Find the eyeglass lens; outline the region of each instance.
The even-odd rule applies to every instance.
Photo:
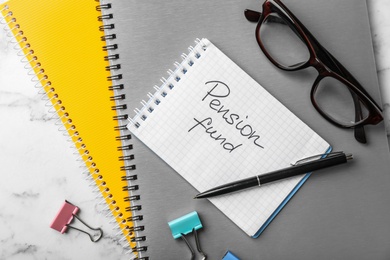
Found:
[[[260,39],[266,51],[273,60],[281,66],[287,69],[293,69],[300,66],[308,61],[310,57],[310,54],[307,46],[292,29],[283,18],[282,18],[276,13],[272,13],[265,18],[260,28]]]
[[[348,87],[342,82],[335,78],[331,77],[324,77],[318,84],[315,92],[314,93],[314,98],[316,102],[320,109],[336,122],[343,125],[348,126],[352,126],[364,120],[368,117],[369,113],[368,109],[359,100],[362,114],[362,118],[356,118],[355,104],[353,98],[352,94]]]

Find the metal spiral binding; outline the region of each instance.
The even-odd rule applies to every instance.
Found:
[[[78,161],[86,180],[89,181],[89,185],[93,190],[97,197],[102,199],[96,204],[107,206],[101,211],[106,211],[114,229],[119,229],[118,236],[122,234],[124,228],[129,229],[128,226],[121,228],[117,222],[117,218],[122,219],[123,226],[128,220],[123,218],[123,214],[121,214],[119,208],[115,206],[116,202],[109,190],[105,185],[104,177],[100,174],[98,166],[93,160],[93,157],[89,154],[88,147],[83,142],[83,138],[80,136],[76,126],[72,122],[71,115],[67,112],[65,107],[62,103],[61,98],[56,92],[55,87],[51,85],[50,77],[45,74],[44,65],[39,60],[23,31],[7,4],[3,9],[0,9],[0,22],[3,26],[9,41],[13,46],[24,65],[28,75],[32,77],[31,81],[35,83],[35,87],[42,100],[46,101],[45,107],[48,106],[48,111],[51,115],[51,119],[55,119],[55,124],[60,132],[65,136],[76,156],[76,161]],[[105,46],[107,50],[115,50],[118,45]],[[98,19],[105,19],[111,16],[102,16]],[[119,67],[114,67],[109,69],[115,69]],[[101,8],[106,8],[109,6],[104,6]],[[128,242],[124,243],[128,246]],[[129,250],[133,250],[131,247]]]
[[[127,118],[136,128],[140,127],[143,121],[147,120],[149,114],[153,113],[155,107],[159,105],[163,100],[181,79],[195,63],[195,62],[201,58],[203,52],[207,51],[207,45],[197,38],[195,49],[191,45],[189,48],[189,54],[182,54],[182,63],[174,62],[175,70],[168,70],[168,79],[161,78],[162,85],[159,87],[155,85],[155,94],[148,93],[149,98],[148,102],[142,101],[141,103],[143,108],[134,110],[136,114],[134,118]],[[135,211],[142,211],[142,206],[134,203],[132,206],[126,208],[126,211],[130,211],[133,212],[132,217],[128,218],[128,221],[133,221],[137,222],[143,220],[143,216],[134,214]],[[137,201],[141,198],[137,195],[126,197],[124,200],[132,202]],[[131,185],[123,187],[124,190],[134,191],[138,190],[138,185]],[[147,246],[141,246],[143,245],[131,249],[135,252],[142,252],[147,250]],[[121,179],[132,182],[137,179],[137,175],[130,175]],[[132,241],[139,243],[145,241],[147,237],[139,236],[132,239]],[[137,232],[144,230],[144,226],[135,226],[130,230]],[[149,259],[148,257],[138,259]],[[135,159],[132,156],[129,160]]]
[[[109,98],[116,103],[111,109],[116,111],[117,115],[112,118],[118,122],[118,126],[115,127],[115,131],[122,133],[115,140],[122,141],[122,145],[116,149],[129,153],[133,148],[132,144],[127,143],[131,140],[131,135],[123,133],[127,128],[128,120],[139,126],[140,122],[135,122],[129,118],[126,112],[127,108],[126,104],[121,103],[127,98],[123,92],[124,86],[121,82],[123,77],[120,72],[121,66],[118,62],[121,54],[115,53],[119,46],[114,42],[117,36],[112,30],[115,30],[115,25],[109,21],[115,17],[110,12],[112,3],[105,3],[101,2],[95,9],[99,11],[103,10],[107,12],[97,18],[104,23],[99,29],[106,33],[100,39],[106,43],[102,50],[110,53],[103,58],[111,64],[105,68],[107,71],[111,71],[111,75],[107,79],[112,83],[108,88],[109,91],[113,91],[114,95]],[[168,71],[169,76],[168,80],[162,77],[162,87],[156,87],[157,93],[155,95],[149,94],[149,102],[142,102],[148,113],[152,113],[154,109],[154,105],[158,105],[161,100],[158,96],[165,97],[174,87],[174,83],[181,80],[180,72],[183,76],[195,62],[195,60],[201,58],[200,50],[189,47],[189,55],[182,54],[183,60],[181,64],[175,63],[176,71]],[[136,170],[136,166],[131,162],[135,159],[133,154],[127,154],[118,158],[118,159],[125,162],[125,166],[121,166],[121,171],[127,172],[121,179],[129,184],[121,188],[125,191],[129,191],[131,195],[125,198],[124,201],[131,202],[131,206],[127,207],[125,210],[132,213],[132,216],[127,219],[128,222],[136,222],[138,225],[143,219],[143,215],[138,213],[142,210],[142,206],[136,202],[141,200],[141,196],[137,192],[139,187],[136,183],[137,179],[137,175],[129,172]],[[141,244],[146,240],[145,236],[139,235],[144,229],[143,224],[135,226],[126,228],[131,233],[135,232],[137,236],[131,238],[131,242],[136,242],[137,246],[130,249],[132,253],[146,252],[148,247]],[[147,115],[141,110],[135,112],[142,120],[146,120]],[[138,260],[149,260],[148,255],[136,258]],[[201,43],[203,52],[206,50],[205,45]],[[196,43],[198,44],[202,41],[197,39]],[[166,90],[165,86],[169,88]]]
[[[156,91],[155,94],[148,93],[149,98],[148,102],[142,101],[141,103],[143,108],[134,110],[136,114],[134,118],[127,118],[136,128],[140,127],[143,121],[147,120],[149,114],[153,113],[155,107],[159,105],[163,100],[181,79],[195,63],[195,62],[201,58],[203,52],[207,50],[207,47],[205,43],[198,39],[196,40],[196,48],[189,46],[189,54],[182,54],[182,63],[174,62],[175,70],[168,70],[168,79],[161,78],[162,85],[160,87],[156,86],[154,87]],[[134,215],[127,220],[139,222],[143,219],[143,215],[135,215],[133,211],[141,211],[143,206],[135,204],[126,208],[126,211],[132,211]],[[142,252],[147,250],[147,246],[140,246],[133,248],[133,252]],[[134,191],[138,190],[138,185],[132,185],[123,187],[124,190]],[[126,197],[124,201],[136,201],[140,199],[138,195]],[[135,175],[130,175],[121,179],[133,182],[138,177]],[[131,240],[138,243],[146,240],[145,236],[139,236]],[[144,226],[135,226],[130,230],[135,231],[143,231]],[[139,259],[149,259],[148,257]],[[131,161],[133,158],[129,158]]]
[[[149,100],[140,102],[144,106],[140,109],[136,109],[134,118],[127,119],[137,128],[141,127],[143,121],[147,120],[149,114],[153,113],[155,107],[159,105],[162,101],[175,87],[175,86],[194,64],[198,60],[202,57],[202,53],[207,50],[207,45],[199,39],[196,39],[195,43],[197,43],[195,47],[190,46],[188,49],[190,53],[181,55],[182,59],[182,63],[176,62],[174,63],[175,69],[173,70],[170,69],[167,71],[168,77],[167,79],[163,77],[160,80],[162,84],[154,87],[156,91],[155,94],[148,93]]]
[[[138,234],[144,230],[144,226],[140,225],[135,226],[136,221],[138,225],[143,220],[143,216],[139,213],[142,208],[140,205],[133,205],[142,198],[139,194],[135,194],[139,188],[135,183],[137,179],[137,175],[132,173],[137,169],[133,162],[135,158],[134,154],[130,154],[133,149],[133,145],[130,143],[132,138],[130,134],[126,133],[128,120],[127,107],[123,102],[126,98],[125,94],[122,91],[124,90],[124,86],[121,82],[122,78],[121,70],[121,66],[118,62],[120,54],[115,52],[118,48],[118,44],[114,43],[117,36],[112,30],[115,30],[115,25],[110,21],[115,17],[110,11],[113,3],[106,3],[100,0],[100,4],[96,8],[97,11],[103,11],[102,15],[98,16],[98,20],[103,22],[103,25],[98,28],[106,34],[100,38],[107,44],[103,48],[103,52],[108,52],[108,55],[104,56],[104,61],[109,61],[110,65],[105,68],[106,70],[111,72],[111,76],[107,77],[107,80],[111,83],[108,87],[108,90],[114,93],[110,98],[111,101],[115,101],[115,105],[110,108],[115,111],[117,115],[113,117],[113,120],[118,121],[118,125],[113,130],[121,132],[116,138],[117,141],[121,141],[122,145],[117,147],[118,151],[122,151],[126,154],[118,158],[118,160],[122,161],[126,164],[119,169],[126,173],[121,178],[127,185],[122,187],[123,191],[129,191],[131,195],[122,199],[126,202],[130,202],[132,205],[124,210],[131,211],[132,216],[125,220],[129,223],[134,223],[134,225],[129,225],[126,230],[131,234],[135,233],[137,235],[130,239],[138,245],[132,248],[128,248],[128,252],[134,253],[145,252],[148,248],[139,244],[140,242],[145,241],[145,237]],[[149,260],[147,256],[135,258],[138,260]]]
[[[182,63],[174,62],[175,70],[168,70],[168,79],[161,78],[162,85],[159,87],[155,85],[155,94],[148,93],[149,98],[148,102],[142,101],[141,103],[143,108],[134,110],[136,114],[134,118],[127,118],[136,128],[140,127],[143,121],[147,120],[149,114],[153,112],[156,106],[158,106],[169,93],[181,79],[202,55],[202,52],[206,51],[207,45],[197,38],[195,49],[191,45],[189,48],[189,54],[182,54]],[[135,215],[134,212],[142,210],[142,206],[134,204],[125,210],[133,212],[133,216],[127,219],[129,221],[140,221],[143,219],[143,215]],[[140,246],[133,248],[133,252],[142,252],[147,250],[147,246]],[[123,187],[124,190],[134,191],[138,190],[138,185],[132,185]],[[145,241],[147,237],[141,236],[137,236],[132,241],[139,243]],[[141,198],[136,195],[125,198],[125,201],[131,201],[131,202],[139,200]],[[135,175],[130,175],[121,179],[133,182],[138,177]],[[131,230],[136,232],[143,231],[144,226],[134,226]],[[148,259],[148,257],[144,257],[143,259]],[[129,158],[131,161],[133,158]]]

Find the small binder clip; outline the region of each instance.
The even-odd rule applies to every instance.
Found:
[[[89,236],[92,242],[96,242],[100,240],[103,236],[103,232],[101,228],[93,228],[88,225],[83,221],[76,215],[78,213],[79,209],[78,207],[65,200],[65,201],[61,208],[54,219],[50,225],[50,227],[58,231],[62,234],[66,232],[68,228],[71,228],[77,230],[86,234]],[[72,221],[74,217],[76,218],[83,224],[90,229],[96,231],[94,235],[92,235],[89,233],[85,231],[75,227],[73,227],[69,225]]]
[[[240,260],[239,258],[230,251],[228,250],[222,259],[223,260]]]
[[[200,246],[197,230],[203,227],[197,212],[195,211],[194,211],[190,213],[176,219],[172,221],[168,222],[168,224],[171,230],[172,234],[175,239],[180,238],[182,238],[187,245],[191,252],[191,260],[194,259],[195,253],[195,252],[190,245],[188,241],[184,236],[192,232],[193,232],[195,237],[196,245],[198,252],[203,256],[202,260],[208,259],[206,255],[202,250]]]

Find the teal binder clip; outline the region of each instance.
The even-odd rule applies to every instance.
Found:
[[[198,252],[203,256],[202,260],[207,259],[207,255],[201,249],[198,236],[197,231],[203,227],[198,214],[196,211],[190,213],[169,222],[168,223],[172,233],[174,239],[182,238],[190,250],[191,252],[191,260],[194,259],[195,253],[185,236],[186,235],[193,232],[195,237],[196,245]]]
[[[224,260],[240,260],[239,258],[230,251],[227,251],[223,258],[221,259]]]

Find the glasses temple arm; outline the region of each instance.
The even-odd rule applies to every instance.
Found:
[[[247,20],[251,22],[257,22],[259,21],[261,16],[261,12],[256,11],[248,9],[246,9],[245,11],[244,9],[244,14]]]
[[[260,12],[248,9],[247,8],[244,12],[244,14],[247,20],[251,22],[257,23],[260,20],[262,13]],[[285,21],[281,18],[277,16],[268,16],[267,22],[272,22],[279,23],[287,25]]]
[[[351,93],[355,106],[355,121],[358,122],[363,119],[364,119],[362,108],[360,104],[359,100],[356,94],[351,91]],[[354,128],[354,136],[357,141],[361,143],[367,143],[366,135],[365,132],[364,125],[362,125]]]

